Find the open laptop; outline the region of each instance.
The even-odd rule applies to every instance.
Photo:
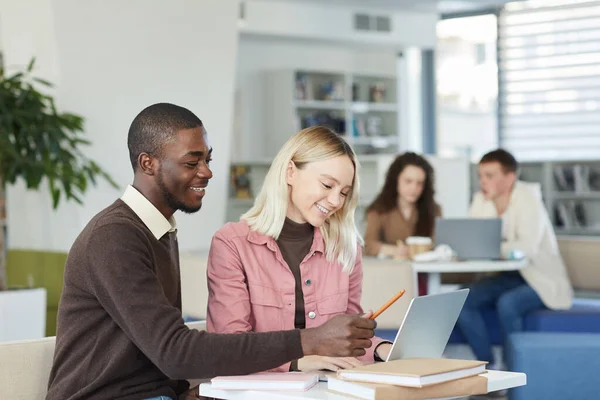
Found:
[[[434,242],[436,246],[443,244],[448,245],[456,254],[458,259],[463,260],[475,260],[479,259],[496,260],[501,259],[502,221],[498,218],[485,219],[471,218],[437,218],[435,222],[435,235]]]
[[[412,299],[397,334],[390,352],[386,361],[396,360],[406,358],[441,358],[456,322],[469,292],[469,288],[455,291],[418,297]]]

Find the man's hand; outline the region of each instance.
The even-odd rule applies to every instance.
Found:
[[[208,400],[208,398],[201,396],[198,394],[199,390],[199,386],[197,386],[193,388],[180,395],[179,396],[178,400],[191,400],[204,399]]]
[[[364,355],[366,353],[365,349],[371,347],[372,343],[370,339],[374,336],[374,331],[376,324],[374,320],[368,319],[372,313],[368,313],[363,316],[355,315],[340,315],[336,316],[319,327],[306,329],[301,330],[301,338],[302,348],[305,356],[312,355],[318,355],[336,357],[356,357]]]
[[[306,356],[298,360],[298,370],[303,372],[324,370],[335,371],[342,369],[348,369],[364,365],[361,361],[353,357],[330,357],[313,355],[311,356]]]

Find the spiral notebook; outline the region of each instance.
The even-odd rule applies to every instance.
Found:
[[[264,372],[241,376],[222,376],[211,379],[211,385],[213,389],[232,390],[250,390],[299,391],[305,391],[313,387],[319,380],[319,374],[315,374],[296,372]]]

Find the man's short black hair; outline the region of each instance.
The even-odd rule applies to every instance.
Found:
[[[160,157],[164,144],[174,139],[176,133],[181,130],[203,127],[202,121],[191,111],[183,107],[168,103],[158,103],[148,107],[143,110],[136,116],[131,125],[128,134],[128,145],[130,160],[134,171],[136,171],[138,158],[141,153],[146,153],[155,157]]]
[[[496,149],[484,155],[478,164],[482,164],[494,162],[498,162],[501,166],[504,172],[505,173],[512,172],[516,174],[518,171],[518,162],[512,154],[507,151],[503,149]]]

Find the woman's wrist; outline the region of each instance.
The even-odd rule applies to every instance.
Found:
[[[294,372],[295,371],[299,371],[298,368],[298,360],[293,360],[290,365],[290,371]]]
[[[392,342],[387,341],[383,341],[376,346],[374,352],[374,361],[384,361],[386,360],[388,355],[391,350]],[[380,355],[378,351],[379,351],[382,345],[389,345],[389,347],[388,351],[384,354]],[[383,346],[386,347],[388,346]]]

